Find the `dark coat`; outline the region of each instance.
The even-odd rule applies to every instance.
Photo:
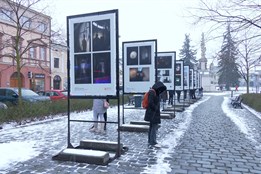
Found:
[[[147,109],[146,110],[144,120],[154,124],[159,124],[161,123],[160,114],[160,98],[159,96],[162,92],[166,90],[166,86],[161,82],[156,82],[152,87],[155,91],[155,92],[152,90],[149,91],[148,102],[149,100],[149,105]],[[156,91],[156,95],[155,93]]]

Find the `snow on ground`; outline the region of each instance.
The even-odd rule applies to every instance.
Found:
[[[67,125],[67,117],[58,115],[53,119],[31,123],[29,127],[27,123],[27,125],[18,127],[12,123],[4,125],[2,130],[0,130],[0,152],[1,156],[0,161],[0,171],[15,165],[19,162],[25,161],[35,157],[39,155],[43,151],[43,147],[46,143],[46,139],[39,137],[39,133],[42,137],[48,136],[49,130],[59,127],[59,129],[66,129]],[[180,123],[175,131],[170,131],[171,133],[165,137],[165,138],[162,142],[163,149],[157,153],[157,164],[150,167],[144,169],[144,173],[166,173],[171,171],[170,165],[164,162],[164,158],[168,156],[169,152],[173,150],[179,142],[182,137],[187,129],[190,123],[191,119],[191,115],[194,109],[200,104],[208,100],[210,95],[229,95],[229,92],[218,92],[216,93],[204,93],[205,96],[209,96],[203,100],[196,103],[192,105],[183,113],[186,117],[184,122]],[[245,117],[238,117],[242,114],[236,114],[229,106],[230,102],[228,97],[224,97],[224,101],[222,104],[222,108],[224,112],[239,128],[251,141],[255,142],[259,141],[254,137],[260,136],[251,126],[247,121]],[[85,111],[87,112],[75,113],[71,113],[71,118],[84,119],[92,119],[92,111]],[[261,119],[260,113],[255,112],[251,109],[244,106],[257,116],[257,118]],[[109,109],[109,113],[117,113],[117,107],[113,107]],[[57,142],[54,141],[47,145],[51,146],[55,146]],[[14,141],[11,139],[6,143],[6,137],[13,137]],[[170,148],[169,144],[173,144]],[[53,151],[51,153],[55,154]]]
[[[236,109],[232,108],[231,103],[230,105],[231,101],[228,97],[224,97],[224,100],[222,104],[222,109],[226,116],[230,118],[235,124],[239,129],[242,133],[244,133],[249,140],[256,144],[256,149],[261,150],[260,142],[258,142],[258,138],[260,138],[260,133],[256,131],[254,121],[249,119],[248,116],[247,112],[249,111],[255,115],[256,117],[260,119],[261,118],[260,113],[259,113],[248,107],[245,109]]]
[[[26,161],[34,157],[38,156],[41,152],[34,148],[36,141],[24,141],[26,142],[20,141],[22,142],[15,142],[1,143],[0,146],[0,152],[1,156],[0,161],[0,169],[6,169],[14,165],[20,161]]]
[[[177,145],[189,126],[192,118],[192,113],[195,108],[202,103],[207,101],[210,97],[205,98],[205,99],[193,104],[185,110],[183,115],[186,117],[184,121],[178,125],[177,129],[173,131],[171,129],[170,132],[162,141],[161,144],[162,148],[163,146],[162,151],[159,151],[156,156],[157,162],[157,164],[149,167],[145,167],[145,171],[141,173],[147,173],[160,174],[164,173],[171,172],[171,169],[169,164],[164,161],[164,160],[166,157],[170,157],[169,155],[170,151],[171,153]]]

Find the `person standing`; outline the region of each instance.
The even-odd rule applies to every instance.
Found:
[[[106,112],[104,114],[104,119],[105,123],[104,126],[104,130],[106,130],[106,127],[107,123],[106,125],[107,119],[107,109]],[[107,97],[106,101],[109,103],[109,99]]]
[[[169,96],[168,105],[169,105],[173,106],[173,102],[174,90],[169,90]]]
[[[104,122],[104,113],[106,112],[107,108],[104,107],[104,102],[105,104],[106,99],[93,99],[93,121],[95,121],[92,128],[89,130],[92,132],[105,133],[104,128],[105,123]],[[101,121],[101,123],[97,124],[99,123],[96,121]]]
[[[180,104],[180,101],[181,91],[176,91],[177,95],[177,100]]]
[[[164,91],[160,94],[160,99],[161,97],[160,101],[161,99],[163,106],[163,109],[165,105],[167,100],[168,100],[168,94],[166,90]]]
[[[148,141],[149,148],[150,147],[160,147],[156,140],[158,125],[159,124],[161,123],[160,112],[160,94],[165,91],[166,91],[166,86],[161,82],[156,82],[152,87],[155,91],[155,92],[152,90],[149,91],[148,99],[149,103],[148,107],[146,110],[144,120],[149,122]],[[156,95],[155,93],[156,91]]]

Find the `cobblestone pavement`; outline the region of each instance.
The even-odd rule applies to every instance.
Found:
[[[57,154],[67,146],[67,118],[63,117],[59,119],[12,129],[0,130],[0,143],[6,143],[12,141],[22,141],[34,144],[33,148],[37,152],[34,157],[24,162],[19,162],[2,171],[0,168],[0,173],[22,174],[35,173],[89,173],[93,174],[114,173],[134,174],[139,173],[165,174],[184,173],[229,173],[233,174],[242,173],[261,173],[261,150],[260,146],[261,142],[261,120],[246,109],[235,109],[230,106],[228,96],[207,96],[207,95],[189,107],[183,113],[176,113],[176,118],[171,120],[163,120],[158,133],[158,140],[161,144],[162,148],[156,149],[147,147],[147,133],[125,132],[121,132],[121,142],[130,149],[119,158],[114,160],[106,166],[102,166],[80,163],[55,161],[51,160],[52,156]],[[89,132],[90,123],[82,123],[76,122],[71,124],[71,141],[76,147],[81,139],[91,139],[117,141],[117,137],[116,124],[108,124],[107,135],[101,135]],[[143,120],[144,110],[130,109],[125,109],[125,122]],[[92,119],[92,111],[71,114],[73,119]],[[117,120],[117,109],[110,107],[108,118],[111,122]]]

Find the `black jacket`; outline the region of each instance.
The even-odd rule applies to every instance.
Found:
[[[152,87],[155,91],[155,92],[152,90],[149,91],[149,97],[148,95],[149,102],[149,106],[146,110],[144,120],[154,124],[159,124],[161,123],[160,114],[160,99],[159,94],[166,90],[166,86],[161,82],[156,82]]]

